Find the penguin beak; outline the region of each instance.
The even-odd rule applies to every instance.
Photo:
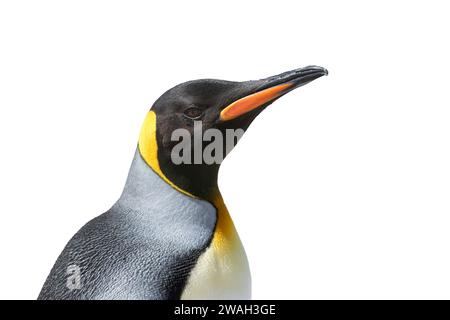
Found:
[[[259,84],[256,90],[233,102],[220,111],[220,121],[228,121],[239,117],[272,102],[276,99],[291,91],[312,81],[324,75],[328,75],[328,71],[324,68],[317,66],[308,66],[308,67],[297,69],[264,79],[256,81]]]

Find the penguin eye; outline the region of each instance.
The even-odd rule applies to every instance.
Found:
[[[196,107],[190,107],[184,111],[184,114],[187,118],[192,119],[198,119],[203,115],[203,111],[200,109]]]

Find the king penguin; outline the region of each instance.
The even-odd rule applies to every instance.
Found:
[[[251,279],[247,258],[239,237],[219,191],[217,180],[220,163],[195,163],[191,161],[175,164],[172,157],[172,150],[178,142],[173,139],[173,132],[180,128],[194,135],[195,121],[201,121],[203,133],[209,129],[216,129],[223,133],[228,129],[245,131],[262,110],[283,95],[328,73],[325,68],[314,66],[309,66],[259,80],[239,82],[205,79],[182,83],[165,92],[154,104],[148,113],[141,130],[137,147],[123,192],[117,202],[107,211],[84,225],[70,240],[58,258],[43,286],[38,299],[67,299],[71,300],[88,299],[251,299]]]

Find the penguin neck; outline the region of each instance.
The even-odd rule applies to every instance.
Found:
[[[166,156],[160,154],[159,159],[160,167],[166,178],[177,187],[195,197],[212,202],[216,198],[218,194],[220,194],[217,182],[218,172],[218,166],[206,165],[195,165],[191,164],[187,165],[182,164],[178,165],[174,165]]]
[[[129,191],[125,190],[124,193],[130,191],[136,194],[136,197],[145,196],[149,187],[153,189],[158,188],[158,186],[148,186],[151,181],[142,180],[142,178],[134,179],[133,176],[143,176],[138,168],[136,159],[140,159],[147,164],[147,171],[154,173],[165,183],[181,193],[190,197],[205,200],[214,205],[217,211],[217,221],[216,228],[212,242],[216,250],[223,251],[228,250],[230,245],[235,242],[238,237],[232,220],[225,205],[217,184],[217,179],[219,166],[211,166],[208,172],[203,168],[193,166],[190,170],[180,167],[178,168],[174,165],[167,165],[168,162],[158,153],[158,146],[156,134],[156,114],[151,110],[147,115],[140,134],[138,148],[130,173],[128,181],[130,180]],[[164,172],[160,164],[163,163]]]
[[[208,199],[201,199],[180,191],[178,187],[171,185],[146,163],[139,150],[136,151],[128,176],[122,195],[115,206],[126,208],[126,212],[144,217],[150,215],[159,215],[155,210],[155,206],[162,201],[169,201],[173,207],[178,203],[182,205],[184,211],[187,203],[191,205],[195,204],[200,205],[207,203],[213,206],[216,210],[215,218],[216,220],[214,232],[211,243],[215,250],[222,255],[228,254],[235,244],[239,239],[233,222],[231,218],[218,188],[211,192]],[[188,201],[191,197],[195,201]]]

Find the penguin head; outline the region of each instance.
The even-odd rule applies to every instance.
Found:
[[[322,76],[328,74],[327,70],[321,67],[309,66],[259,80],[238,82],[210,79],[195,80],[182,83],[165,92],[153,105],[142,128],[139,144],[139,149],[144,159],[151,167],[167,181],[177,188],[196,197],[207,198],[216,191],[218,170],[221,162],[233,147],[252,122],[266,107],[285,94]]]

